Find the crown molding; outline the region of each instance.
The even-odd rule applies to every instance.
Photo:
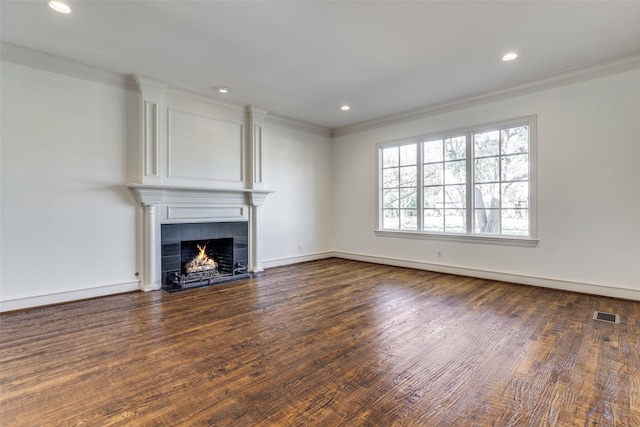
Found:
[[[126,75],[91,66],[25,47],[2,41],[0,45],[0,60],[42,70],[111,86],[127,90],[140,91],[136,75]],[[239,114],[246,114],[248,106],[225,102],[216,99],[211,96],[193,91],[176,87],[166,83],[164,91],[169,95],[173,94],[199,102],[203,102],[231,110]],[[264,111],[264,122],[279,125],[293,129],[328,137],[332,137],[331,129],[283,117],[276,116]]]
[[[475,106],[533,93],[558,87],[625,72],[640,69],[640,52],[639,52],[552,74],[542,78],[529,81],[444,102],[394,115],[387,116],[377,119],[339,128],[333,130],[333,137],[338,137],[396,124]]]
[[[246,106],[243,105],[215,99],[213,95],[204,94],[195,91],[169,85],[168,85],[164,92],[169,96],[174,96],[184,100],[184,98],[193,102],[199,103],[220,108],[236,114],[244,116],[247,112]]]
[[[338,137],[427,117],[523,95],[633,70],[640,68],[640,51],[624,56],[552,74],[545,77],[417,109],[339,128],[332,129],[269,113],[264,116],[264,122],[281,126],[330,138]],[[126,75],[80,63],[6,42],[0,42],[0,59],[6,61],[64,75],[128,90],[138,91],[138,84],[134,75]],[[247,107],[220,101],[209,96],[168,85],[167,91],[235,110],[245,112]]]
[[[333,133],[332,129],[318,125],[308,123],[285,117],[276,115],[270,113],[264,117],[264,122],[279,125],[293,129],[326,137],[331,138],[333,137]]]
[[[333,135],[331,129],[325,127],[304,122],[276,115],[274,115],[269,111],[257,108],[251,105],[242,105],[234,103],[217,100],[212,96],[168,85],[164,91],[169,95],[173,94],[180,97],[217,106],[241,114],[248,114],[257,117],[260,122],[273,124],[283,126],[288,128],[331,138]]]
[[[107,85],[127,90],[137,91],[138,87],[134,77],[95,67],[73,61],[6,42],[1,42],[0,47],[0,58],[5,61],[67,76]]]

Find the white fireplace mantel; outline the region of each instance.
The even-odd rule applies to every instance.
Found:
[[[259,208],[272,191],[267,190],[184,187],[138,184],[132,184],[127,187],[141,205],[143,212],[142,255],[142,267],[141,290],[146,291],[161,289],[161,252],[160,241],[161,224],[197,222],[249,221],[249,247],[248,272],[255,274],[263,271],[261,264],[259,215]]]

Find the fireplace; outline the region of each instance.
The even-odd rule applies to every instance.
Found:
[[[166,282],[166,274],[170,268],[164,262],[180,253],[181,242],[233,237],[234,264],[239,263],[247,267],[247,273],[257,275],[262,273],[260,250],[260,230],[259,209],[271,191],[252,189],[232,189],[180,187],[144,184],[130,184],[129,188],[141,207],[141,229],[140,260],[142,273],[140,283],[141,290],[146,291],[161,289]],[[235,227],[243,227],[244,232],[227,235],[206,232],[214,226],[224,230]],[[181,260],[174,261],[171,271],[180,270]],[[198,223],[197,229],[188,227],[191,231],[185,231],[180,227],[186,227]],[[163,253],[164,245],[168,252]],[[181,237],[174,237],[182,233]]]
[[[234,222],[161,224],[161,254],[162,288],[169,292],[251,277],[247,272],[248,258],[248,221]]]

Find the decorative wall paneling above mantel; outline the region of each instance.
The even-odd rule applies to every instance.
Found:
[[[262,184],[262,128],[267,112],[249,106],[245,108],[230,104],[225,104],[197,94],[172,88],[166,83],[136,75],[141,95],[141,170],[140,182],[144,184],[195,187],[201,186],[240,189],[260,188]]]
[[[140,182],[128,186],[143,210],[142,265],[141,289],[146,290],[161,289],[160,256],[160,225],[165,223],[243,221],[249,221],[249,273],[262,272],[260,250],[258,209],[271,191],[263,189],[263,161],[262,128],[267,112],[218,102],[200,95],[172,88],[166,83],[136,75],[140,91]]]

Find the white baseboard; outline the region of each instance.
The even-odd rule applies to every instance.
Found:
[[[67,302],[133,291],[140,290],[140,285],[139,281],[128,282],[108,285],[102,285],[83,289],[57,292],[46,294],[27,296],[8,299],[4,299],[0,301],[0,312],[4,312],[40,306]]]
[[[262,261],[263,268],[269,268],[334,257],[339,258],[432,271],[437,272],[488,279],[576,292],[640,301],[640,289],[634,289],[625,287],[547,278],[504,272],[493,271],[408,260],[364,254],[334,251],[329,251],[312,254]],[[4,312],[109,295],[140,290],[140,281],[114,284],[76,290],[55,292],[47,294],[19,297],[10,299],[0,300],[0,312]]]
[[[334,257],[336,256],[334,252],[329,251],[327,252],[323,252],[292,257],[291,257],[262,261],[262,266],[265,268],[269,268],[288,265],[304,262]]]
[[[450,274],[481,278],[515,283],[596,295],[640,301],[640,289],[634,289],[626,287],[571,281],[518,274],[506,272],[493,271],[455,266],[414,261],[371,255],[343,252],[333,252],[334,257],[381,264],[412,268]]]

